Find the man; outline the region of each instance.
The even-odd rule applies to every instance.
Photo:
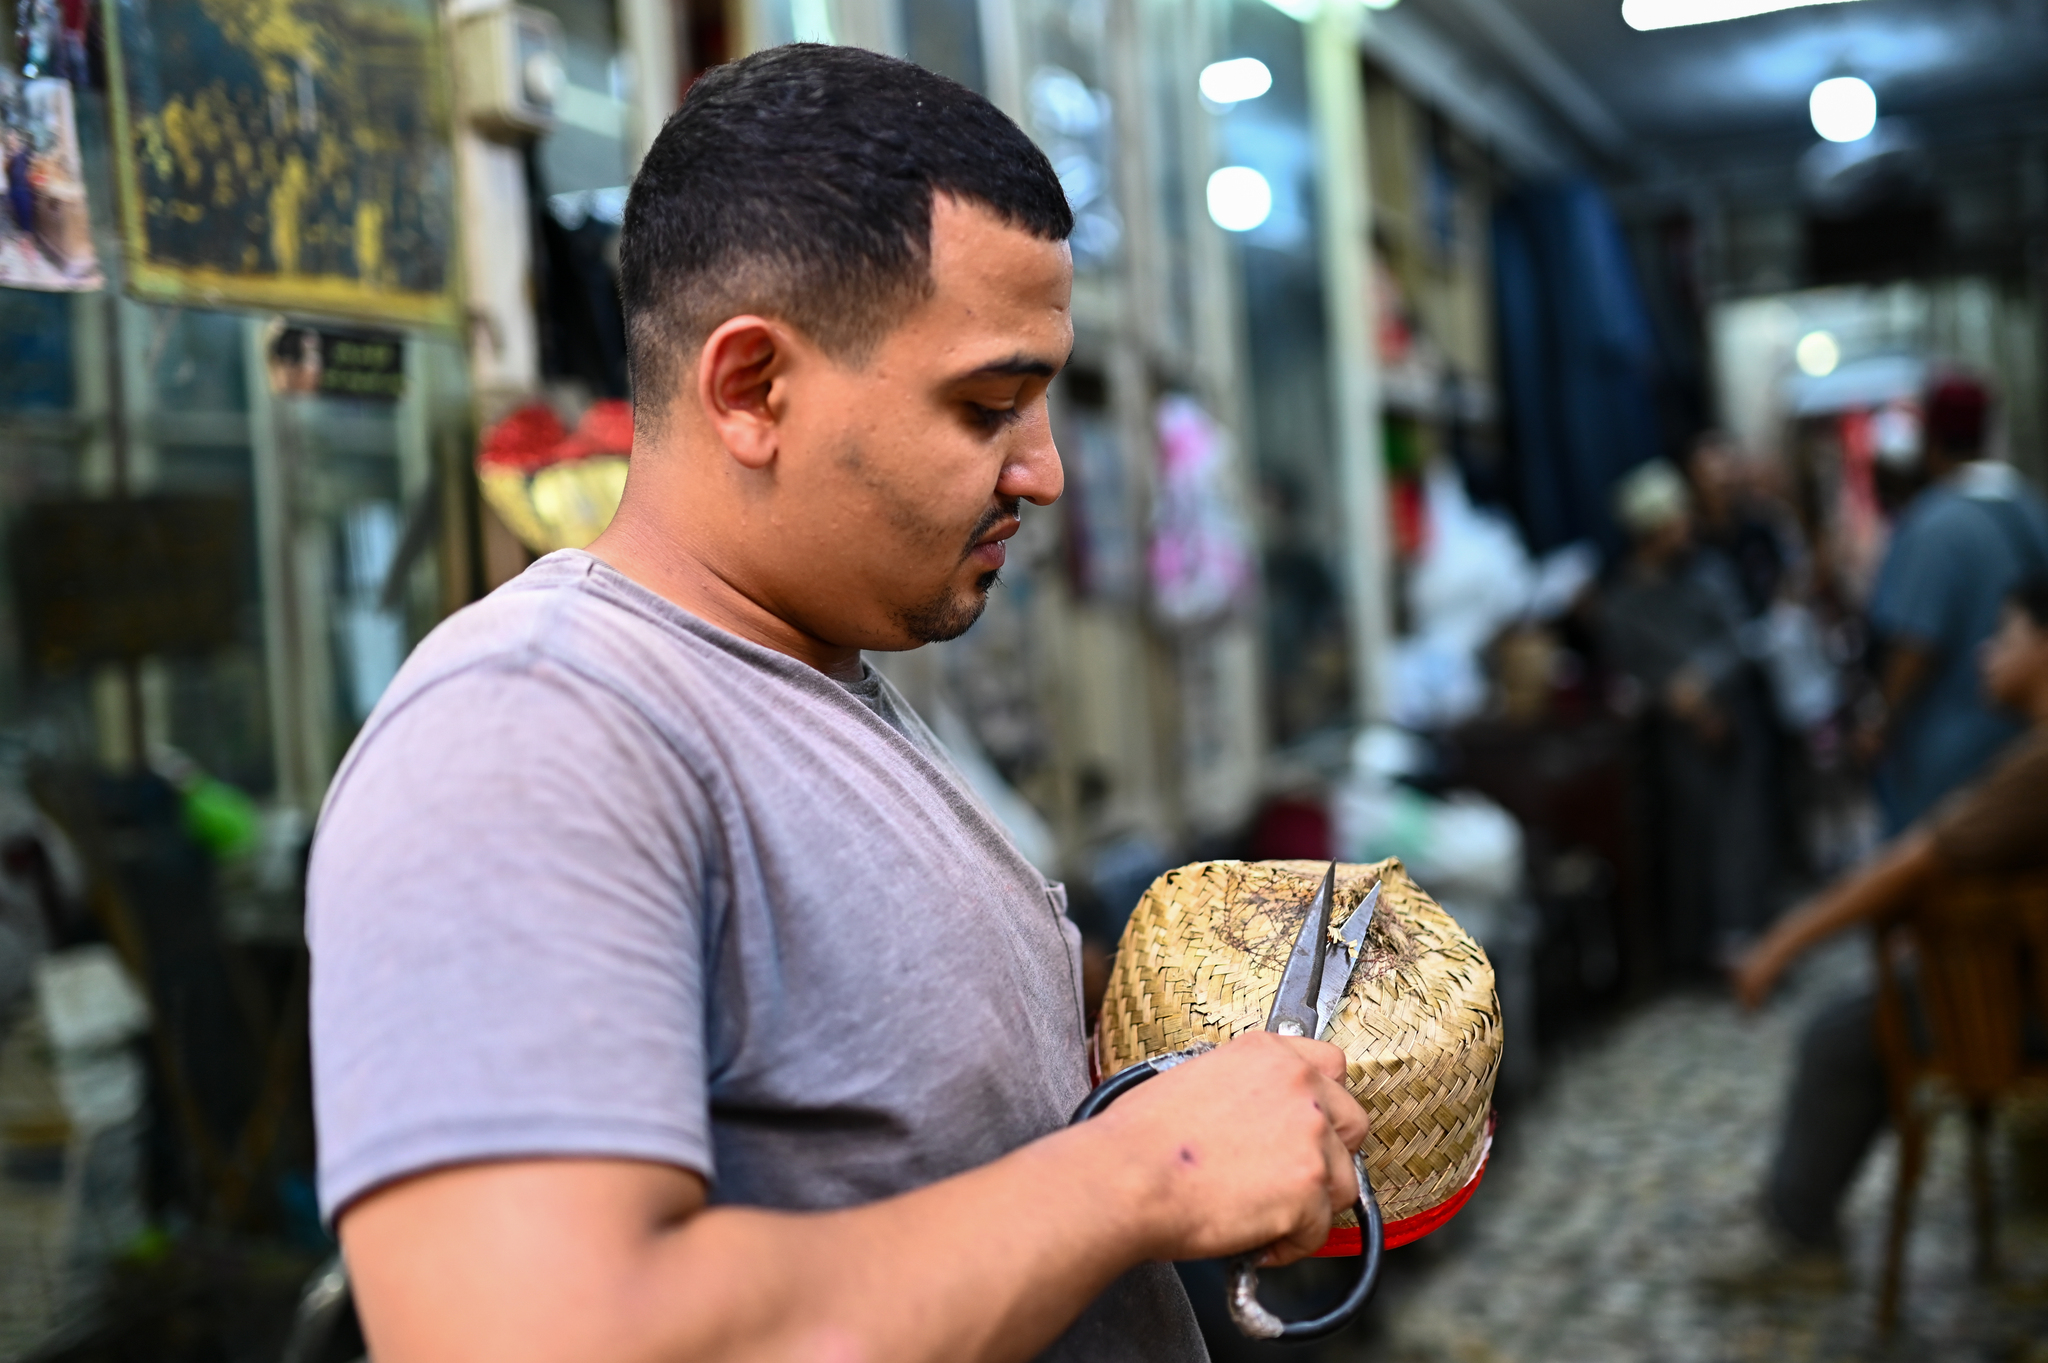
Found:
[[[2031,578],[2008,595],[1998,631],[1981,654],[1982,686],[1991,701],[2032,725],[1982,781],[1954,795],[1866,864],[1779,922],[1744,958],[1733,973],[1737,995],[1748,1008],[1762,1004],[1788,967],[1814,945],[1847,929],[1882,920],[1947,875],[2022,871],[2048,864],[2048,578]],[[1866,990],[1823,1009],[1803,1038],[1781,1139],[1765,1196],[1765,1214],[1782,1241],[1770,1275],[1840,1278],[1837,1220],[1840,1204],[1887,1115],[1883,1072],[1874,1032],[1874,994]]]
[[[1050,504],[1063,486],[1044,395],[1071,348],[1069,211],[1046,158],[985,100],[914,66],[854,49],[792,45],[703,76],[649,151],[629,199],[620,252],[637,412],[630,481],[615,521],[589,553],[561,552],[442,626],[411,657],[336,778],[313,852],[309,906],[321,1175],[378,1363],[550,1360],[1179,1360],[1203,1356],[1185,1296],[1165,1261],[1268,1246],[1276,1264],[1310,1253],[1356,1188],[1349,1161],[1365,1130],[1335,1047],[1254,1036],[1168,1073],[1078,1129],[1063,1124],[1088,1087],[1075,933],[1047,885],[971,798],[925,727],[860,656],[958,636],[980,614],[1024,502]]]
[[[1988,760],[2019,732],[2012,720],[1991,708],[1979,692],[1974,665],[1976,651],[1997,627],[2000,603],[2017,581],[2048,574],[2048,509],[2010,466],[1984,457],[1988,395],[1975,381],[1952,377],[1936,386],[1925,405],[1924,466],[1931,483],[1905,509],[1879,574],[1870,608],[1871,624],[1881,646],[1883,718],[1864,738],[1864,748],[1879,755],[1876,786],[1887,835],[1895,835],[1927,813],[1944,795],[1976,775]]]
[[[1696,436],[1685,465],[1694,501],[1694,538],[1703,552],[1713,555],[1725,565],[1727,580],[1739,589],[1743,619],[1753,619],[1766,613],[1777,599],[1789,563],[1785,540],[1752,485],[1754,478],[1745,455],[1727,433],[1713,429]]]
[[[1770,880],[1768,731],[1755,677],[1739,646],[1741,591],[1719,557],[1699,553],[1694,546],[1691,498],[1683,476],[1665,461],[1652,461],[1631,472],[1615,487],[1616,514],[1633,539],[1632,552],[1601,596],[1602,641],[1607,661],[1641,695],[1652,776],[1666,966],[1681,974],[1705,972],[1759,928]]]

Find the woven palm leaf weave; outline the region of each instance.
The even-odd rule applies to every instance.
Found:
[[[1384,888],[1347,994],[1326,1037],[1348,1056],[1347,1086],[1369,1113],[1372,1127],[1364,1149],[1377,1197],[1389,1223],[1429,1210],[1455,1195],[1472,1175],[1481,1157],[1503,1038],[1493,970],[1483,950],[1406,873],[1397,859],[1369,865],[1339,864],[1332,921],[1335,933],[1377,880]],[[1123,933],[1102,1008],[1097,1041],[1104,1078],[1141,1060],[1264,1027],[1291,948],[1328,863],[1216,861],[1187,865],[1160,876],[1142,897]]]

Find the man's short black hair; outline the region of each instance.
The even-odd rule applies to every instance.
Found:
[[[833,355],[859,362],[930,288],[931,208],[935,192],[974,202],[1043,240],[1063,240],[1072,232],[1072,213],[1046,155],[1006,116],[974,91],[911,63],[852,47],[795,44],[766,50],[708,72],[696,82],[649,149],[630,191],[620,241],[620,277],[633,390],[642,420],[658,421],[677,380],[676,370],[723,320],[752,311],[788,322]]]
[[[2048,577],[2032,576],[2021,581],[2007,593],[2007,600],[2017,609],[2026,615],[2035,628],[2048,631]]]

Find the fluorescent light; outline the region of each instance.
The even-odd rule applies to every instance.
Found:
[[[1860,78],[1845,76],[1822,81],[1813,90],[1810,99],[1810,116],[1815,129],[1824,139],[1839,143],[1855,142],[1867,137],[1875,127],[1878,115],[1877,97],[1871,86]]]
[[[1215,62],[1205,67],[1199,75],[1199,87],[1203,96],[1214,103],[1227,105],[1257,98],[1269,91],[1273,83],[1270,69],[1256,58],[1246,57]]]
[[[1840,347],[1835,337],[1825,330],[1817,330],[1806,335],[1796,344],[1795,357],[1800,369],[1809,376],[1817,378],[1825,377],[1835,371],[1840,361]]]
[[[1625,22],[1633,29],[1643,31],[1724,21],[1788,9],[1828,3],[1845,3],[1851,0],[1623,0],[1622,13]]]
[[[1267,221],[1272,212],[1273,198],[1270,184],[1260,172],[1248,166],[1226,166],[1214,172],[1207,182],[1206,196],[1209,215],[1218,226],[1233,232],[1250,231]]]

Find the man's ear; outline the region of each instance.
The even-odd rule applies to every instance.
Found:
[[[698,400],[706,418],[734,459],[749,469],[765,469],[777,454],[780,423],[786,410],[784,378],[791,358],[792,338],[785,326],[753,314],[730,318],[711,333],[701,349],[697,370]]]

